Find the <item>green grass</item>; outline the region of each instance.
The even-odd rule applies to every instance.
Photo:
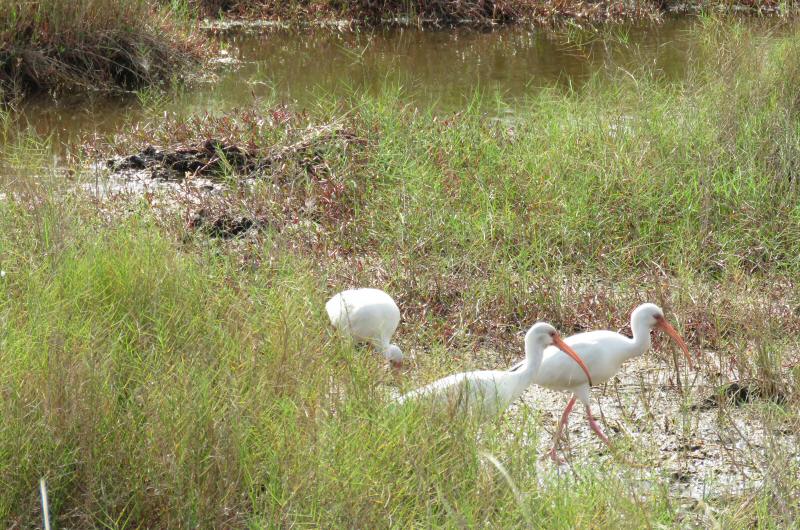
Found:
[[[187,129],[168,122],[145,139],[186,143],[220,129],[263,150],[296,142],[307,125],[337,121],[361,141],[316,145],[322,170],[288,160],[267,183],[214,206],[266,217],[267,227],[255,238],[225,242],[186,230],[183,205],[176,211],[152,209],[145,200],[93,202],[48,171],[36,139],[21,139],[3,148],[6,199],[0,206],[0,369],[0,526],[38,526],[38,478],[48,479],[52,516],[60,527],[281,527],[285,526],[622,528],[700,526],[777,528],[795,525],[799,487],[796,454],[777,445],[767,452],[740,448],[741,456],[773,470],[762,486],[737,496],[710,494],[693,510],[675,495],[660,463],[637,469],[590,453],[563,475],[535,465],[551,422],[526,406],[486,425],[388,405],[394,385],[404,390],[464,368],[501,366],[522,355],[519,333],[541,318],[565,331],[623,327],[632,306],[646,299],[662,304],[695,349],[707,351],[700,370],[713,383],[718,359],[742,378],[768,381],[787,396],[786,405],[753,405],[750,411],[767,433],[798,435],[796,372],[800,259],[800,194],[797,183],[800,154],[800,34],[758,43],[743,28],[710,20],[699,30],[709,37],[705,51],[720,68],[698,72],[681,84],[665,85],[644,69],[609,84],[599,80],[576,92],[543,91],[522,107],[513,122],[498,122],[483,114],[477,102],[454,117],[412,111],[396,92],[374,97],[354,95],[349,103],[321,101],[316,111],[281,120],[284,109],[260,109],[215,123],[196,119]],[[399,383],[373,357],[339,340],[328,329],[322,304],[334,291],[355,284],[379,285],[397,295],[405,316],[397,342],[417,357]],[[718,422],[725,427],[739,412],[723,409]],[[690,414],[672,419],[694,429]]]

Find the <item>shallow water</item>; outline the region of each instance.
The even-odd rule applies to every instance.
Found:
[[[166,112],[222,112],[261,98],[302,108],[318,104],[322,95],[332,102],[355,91],[379,93],[390,87],[402,87],[403,95],[412,105],[424,107],[432,104],[446,112],[465,107],[478,90],[495,96],[482,100],[493,107],[489,112],[513,114],[515,104],[544,86],[578,87],[594,76],[606,82],[642,67],[654,70],[664,83],[683,79],[697,54],[700,33],[691,30],[699,23],[691,17],[669,19],[660,24],[612,25],[598,32],[567,30],[556,31],[520,26],[501,27],[486,31],[471,29],[426,30],[399,28],[352,32],[318,29],[303,33],[275,29],[260,33],[238,29],[214,33],[224,51],[205,80],[195,82],[167,96],[132,94],[122,98],[89,97],[53,99],[43,98],[28,103],[24,109],[25,118],[41,134],[52,135],[58,150],[88,134],[108,135],[142,118],[145,107]]]

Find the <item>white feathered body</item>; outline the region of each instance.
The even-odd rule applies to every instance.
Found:
[[[498,370],[485,370],[454,374],[438,380],[430,384],[408,393],[398,398],[398,404],[421,398],[432,401],[438,406],[488,416],[494,416],[505,410],[509,405],[518,399],[529,385],[532,377],[519,377],[516,373]]]
[[[572,335],[563,340],[577,352],[588,368],[594,384],[603,384],[612,378],[630,356],[635,346],[633,340],[622,335],[608,330],[599,330]],[[540,369],[534,380],[535,384],[554,390],[569,390],[584,385],[588,385],[587,377],[579,366],[563,352],[556,347],[550,346],[545,349]]]
[[[369,342],[379,347],[387,347],[400,321],[400,310],[392,298],[382,290],[371,288],[358,288],[344,291],[335,295],[326,304],[326,310],[332,325],[343,333],[350,336],[356,341]]]

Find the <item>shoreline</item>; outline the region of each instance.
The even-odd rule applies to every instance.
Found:
[[[387,7],[380,13],[356,6],[348,12],[315,5],[313,14],[296,8],[287,12],[269,6],[269,0],[263,0],[252,5],[215,13],[199,11],[204,29],[237,27],[282,28],[329,28],[333,29],[399,27],[412,27],[444,29],[462,27],[486,27],[521,24],[544,27],[574,22],[594,24],[659,20],[671,16],[710,14],[742,16],[770,16],[789,17],[798,14],[798,6],[793,1],[785,4],[768,0],[760,4],[743,0],[730,3],[694,1],[649,0],[642,2],[628,0],[622,1],[575,2],[567,4],[517,2],[518,6],[488,14],[472,11],[468,13],[443,13],[434,6],[415,14]]]
[[[746,16],[790,18],[798,12],[792,3],[781,13],[781,5],[770,2],[755,7],[742,4],[709,6],[701,3],[662,4],[652,1],[642,3],[622,2],[575,3],[567,5],[531,4],[501,12],[428,12],[414,16],[389,8],[378,14],[352,8],[349,13],[326,10],[269,11],[269,2],[222,13],[215,19],[202,17],[202,7],[180,11],[147,2],[131,7],[121,0],[101,0],[102,7],[88,0],[80,0],[74,5],[66,0],[57,0],[42,7],[29,7],[19,0],[0,0],[0,7],[17,8],[21,14],[0,23],[0,101],[9,102],[44,93],[56,97],[71,93],[117,93],[170,85],[189,78],[213,61],[214,47],[206,32],[281,30],[328,30],[340,32],[389,27],[435,29],[474,28],[478,31],[496,27],[522,25],[540,28],[588,28],[621,23],[660,23],[667,17],[695,16],[705,12]],[[80,7],[94,11],[81,15]]]

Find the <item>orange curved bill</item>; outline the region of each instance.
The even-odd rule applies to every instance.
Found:
[[[566,344],[560,336],[556,334],[553,338],[553,344],[556,346],[572,358],[582,369],[586,375],[590,386],[593,385],[590,373],[588,368],[580,357],[570,346]]]
[[[670,324],[663,318],[659,320],[657,325],[660,329],[667,333],[671,338],[677,342],[683,353],[686,358],[690,368],[693,369],[693,365],[689,351],[687,346],[682,338],[674,328],[671,324]]]

